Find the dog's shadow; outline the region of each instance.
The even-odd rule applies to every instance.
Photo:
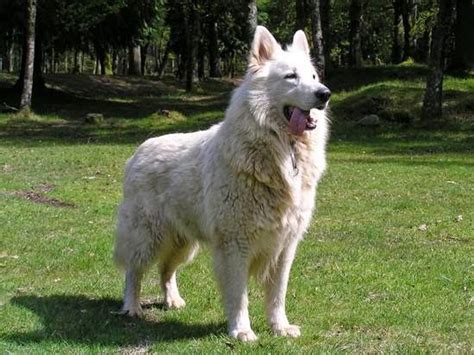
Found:
[[[120,303],[116,300],[109,298],[94,299],[86,296],[54,295],[43,297],[27,295],[12,298],[11,303],[34,312],[41,319],[42,329],[30,332],[13,332],[6,337],[9,341],[22,344],[27,343],[47,341],[60,341],[91,344],[126,346],[138,345],[144,342],[171,342],[183,339],[199,338],[214,334],[219,334],[225,332],[225,324],[205,323],[196,323],[192,324],[176,321],[153,319],[149,315],[142,319],[137,319],[119,315],[115,313],[120,307]],[[149,304],[144,307],[162,307],[162,305]]]

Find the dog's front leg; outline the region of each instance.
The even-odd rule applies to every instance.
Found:
[[[297,245],[297,241],[295,239],[288,247],[284,249],[279,257],[278,261],[271,271],[270,276],[265,282],[265,299],[267,319],[268,324],[276,335],[283,336],[296,337],[300,336],[300,330],[299,326],[290,324],[286,315],[285,304],[287,288],[291,266],[293,261]]]
[[[224,301],[224,305],[228,321],[228,330],[231,337],[244,341],[253,341],[257,339],[256,335],[251,329],[248,311],[248,297],[247,293],[248,271],[248,257],[236,243],[229,243],[215,249],[214,254],[215,270],[222,292]]]

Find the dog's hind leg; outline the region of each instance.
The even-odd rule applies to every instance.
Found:
[[[198,249],[198,243],[180,242],[176,240],[168,242],[172,245],[165,247],[166,251],[163,256],[160,257],[160,280],[164,298],[164,304],[167,309],[175,309],[184,307],[186,304],[179,292],[176,279],[177,269],[182,264],[191,261]]]
[[[133,316],[141,316],[143,312],[140,303],[140,297],[141,281],[144,273],[153,261],[160,239],[157,235],[153,236],[151,225],[147,219],[137,213],[135,209],[129,208],[124,204],[120,209],[114,255],[114,258],[117,264],[125,269],[125,278],[124,301],[121,313]]]

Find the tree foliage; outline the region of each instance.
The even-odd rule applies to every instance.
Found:
[[[289,44],[296,29],[304,29],[308,35],[313,31],[314,43],[321,43],[324,51],[313,50],[320,64],[332,68],[350,65],[374,65],[399,62],[411,58],[416,61],[426,62],[430,48],[431,34],[436,18],[438,5],[434,0],[218,0],[41,0],[38,4],[37,35],[37,52],[42,63],[38,69],[53,71],[57,69],[79,71],[77,67],[86,57],[87,70],[102,74],[127,73],[127,68],[137,67],[139,72],[162,76],[168,68],[178,79],[190,83],[206,76],[234,75],[245,70],[248,47],[255,22],[252,9],[257,8],[257,22],[268,27],[280,42]],[[24,0],[1,0],[0,5],[0,53],[9,69],[12,53],[21,54],[25,32]],[[469,20],[473,4],[466,0],[456,0],[467,9],[458,14],[459,21],[454,38],[446,43],[448,55],[454,49],[453,61],[459,68],[472,66],[472,55],[465,55],[471,47],[463,35],[471,26]],[[314,3],[319,3],[319,14],[314,9]]]

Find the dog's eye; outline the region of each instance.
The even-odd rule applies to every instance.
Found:
[[[316,75],[314,73],[313,75],[313,79],[316,79]]]
[[[285,77],[283,78],[288,79],[296,79],[297,77],[296,73],[292,73],[285,75]]]

